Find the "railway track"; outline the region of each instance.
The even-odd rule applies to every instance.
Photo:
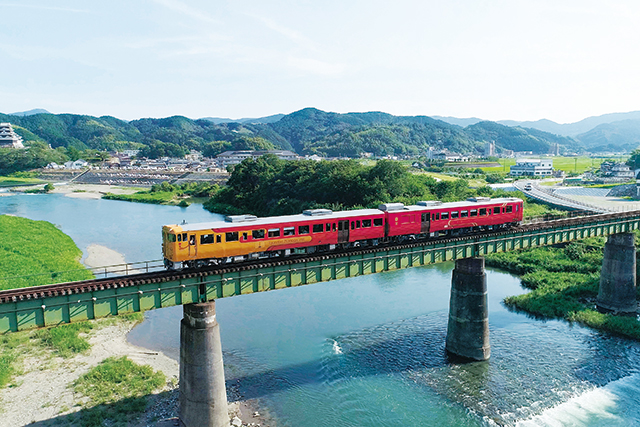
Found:
[[[56,284],[0,291],[0,304],[51,297],[71,295],[103,290],[123,288],[144,284],[159,283],[197,277],[202,277],[214,274],[222,274],[259,268],[263,268],[286,265],[301,262],[326,260],[350,255],[367,254],[392,250],[427,246],[436,244],[461,242],[484,237],[498,237],[502,235],[510,235],[514,233],[550,230],[557,228],[586,224],[614,218],[636,217],[640,214],[639,210],[619,213],[611,213],[569,218],[526,224],[503,231],[480,233],[454,237],[415,241],[401,244],[389,244],[372,247],[353,248],[314,255],[294,255],[284,258],[264,259],[217,266],[210,266],[199,269],[190,269],[179,271],[160,271]]]

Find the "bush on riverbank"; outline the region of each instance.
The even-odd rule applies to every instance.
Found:
[[[144,203],[170,205],[177,205],[183,207],[188,207],[190,202],[195,198],[209,198],[218,192],[221,188],[216,184],[212,184],[207,182],[195,183],[171,184],[167,182],[153,185],[149,190],[139,191],[133,194],[118,194],[108,193],[103,196],[104,199]]]
[[[84,406],[89,409],[82,411],[81,418],[82,425],[88,427],[99,427],[105,425],[105,420],[110,420],[110,424],[125,424],[138,414],[146,409],[147,403],[146,396],[163,386],[166,382],[166,377],[161,371],[154,372],[151,367],[138,365],[125,357],[118,358],[110,357],[105,360],[75,381],[73,385],[75,392],[83,395],[88,399]]]
[[[538,317],[561,319],[582,324],[600,330],[634,339],[640,341],[640,323],[636,318],[600,313],[594,308],[599,289],[600,272],[603,256],[604,238],[592,238],[569,244],[563,248],[553,247],[493,254],[486,256],[487,265],[504,269],[522,276],[522,284],[531,291],[522,295],[507,297],[504,301],[507,306],[517,310],[521,310]],[[640,288],[637,296],[640,297]]]

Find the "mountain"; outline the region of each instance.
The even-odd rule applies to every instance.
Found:
[[[575,148],[577,142],[573,139],[550,134],[539,130],[505,126],[494,122],[479,122],[465,128],[426,116],[395,116],[382,112],[347,113],[343,114],[323,111],[315,108],[306,108],[281,117],[278,121],[257,124],[249,119],[243,123],[237,121],[216,123],[208,119],[193,120],[182,116],[176,116],[158,119],[146,118],[127,122],[110,116],[98,117],[68,114],[39,114],[27,116],[0,115],[0,122],[10,121],[26,141],[41,141],[55,147],[73,147],[77,149],[119,150],[129,148],[141,148],[146,155],[159,156],[187,152],[194,149],[213,155],[225,150],[282,148],[295,151],[299,154],[318,154],[331,157],[358,157],[368,152],[377,156],[394,155],[421,155],[430,147],[468,154],[482,154],[488,141],[495,141],[498,149],[511,149],[517,151],[533,151],[538,154],[548,153],[555,143]]]
[[[539,130],[507,126],[494,122],[485,121],[466,127],[465,131],[477,140],[494,141],[497,147],[517,151],[531,151],[534,153],[548,153],[552,151],[554,144],[558,144],[571,147],[573,151],[577,142],[572,138],[555,135]]]
[[[443,121],[447,123],[457,125],[462,127],[466,127],[484,121],[484,120],[475,117],[469,118],[458,118],[447,116],[429,116],[435,119]]]
[[[563,124],[559,124],[550,120],[544,119],[536,121],[521,121],[503,120],[497,122],[509,126],[518,126],[537,129],[547,132],[565,136],[574,136],[585,133],[602,124],[610,123],[618,121],[640,119],[640,111],[634,111],[623,113],[613,113],[590,117],[574,123]]]
[[[209,121],[215,124],[230,123],[240,123],[259,124],[272,123],[277,121],[284,117],[284,114],[277,114],[269,116],[260,118],[250,118],[234,119],[224,118],[208,117],[200,119]]]
[[[44,109],[33,109],[26,111],[22,112],[18,112],[9,114],[9,115],[16,116],[29,116],[39,114],[51,114],[51,113]]]
[[[629,119],[609,123],[601,124],[588,131],[575,137],[580,140],[587,150],[593,152],[613,152],[632,151],[640,146],[640,119]]]

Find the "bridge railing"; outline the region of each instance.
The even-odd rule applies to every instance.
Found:
[[[89,267],[85,269],[78,269],[36,274],[18,276],[0,277],[0,281],[8,281],[20,279],[31,279],[35,278],[48,277],[52,280],[61,275],[85,271],[90,271],[97,278],[104,278],[151,272],[164,270],[163,260],[150,260],[148,261],[142,261],[127,263],[95,267]]]

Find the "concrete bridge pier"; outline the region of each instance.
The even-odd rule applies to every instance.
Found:
[[[488,360],[490,356],[490,350],[486,275],[484,269],[484,258],[468,258],[456,260],[452,276],[452,281],[448,327],[446,342],[447,354],[464,359],[479,361]]]
[[[180,387],[179,402],[181,427],[229,427],[229,421],[222,352],[219,325],[216,320],[215,307],[215,301],[204,303],[184,304],[184,316],[181,322],[180,337]]]
[[[604,312],[614,312],[622,314],[635,314],[637,310],[636,291],[636,253],[634,243],[634,233],[618,233],[609,236],[604,249],[604,255],[600,281],[599,293],[597,299],[597,309]]]

